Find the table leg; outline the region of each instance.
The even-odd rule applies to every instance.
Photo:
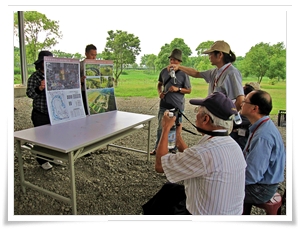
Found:
[[[20,178],[21,188],[24,194],[26,192],[24,182],[25,182],[24,175],[23,162],[21,150],[21,141],[19,140],[17,140],[17,152],[18,160],[19,168]]]
[[[73,151],[68,154],[69,163],[70,176],[71,186],[71,198],[72,212],[75,216],[77,214],[76,197],[76,191],[75,180],[74,163],[74,151]]]
[[[150,138],[151,134],[150,132],[151,128],[151,119],[148,123],[148,137],[147,152],[147,161],[151,160],[150,159],[150,144],[151,136]]]

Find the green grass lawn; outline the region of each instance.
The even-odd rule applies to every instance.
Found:
[[[153,98],[157,97],[157,88],[158,73],[154,73],[148,74],[141,70],[125,70],[126,74],[119,76],[118,86],[114,88],[116,97],[135,97],[139,96],[149,98]],[[277,82],[275,85],[271,85],[270,80],[266,78],[262,80],[260,85],[262,90],[266,90],[272,96],[273,102],[273,108],[271,114],[277,114],[279,110],[286,110],[286,81]],[[208,84],[202,79],[198,79],[190,77],[192,88],[191,94],[187,94],[185,98],[203,98],[207,96]],[[255,78],[243,78],[243,84],[250,82],[255,82],[258,80]]]
[[[157,89],[158,73],[148,73],[143,70],[125,70],[125,73],[120,76],[119,79],[118,84],[115,88],[115,97],[140,97],[153,98],[157,97]],[[279,110],[286,110],[286,82],[284,81],[278,82],[274,85],[271,84],[269,79],[265,77],[262,81],[260,85],[262,90],[266,90],[272,96],[273,102],[273,108],[271,114],[277,114]],[[208,84],[202,79],[198,79],[190,77],[192,88],[192,93],[186,95],[186,98],[203,98],[207,96]],[[243,78],[243,85],[248,82],[255,82],[258,80],[255,78]],[[15,76],[15,84],[20,84],[21,81],[20,76]]]

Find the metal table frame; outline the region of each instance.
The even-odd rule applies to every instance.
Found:
[[[17,152],[22,192],[26,192],[25,187],[31,188],[48,195],[56,199],[67,203],[72,206],[72,214],[77,215],[75,176],[75,168],[74,163],[79,158],[104,146],[109,146],[121,148],[147,154],[147,160],[150,160],[150,132],[151,122],[154,116],[118,111],[113,111],[90,116],[85,118],[54,125],[46,125],[19,131],[14,133],[14,137],[17,142]],[[60,160],[69,164],[70,178],[71,195],[69,198],[35,185],[25,180],[22,155],[22,151],[21,145],[25,142],[29,142],[35,145],[30,151],[31,153]],[[124,147],[116,145],[109,144],[128,135],[141,128],[148,129],[147,151]]]

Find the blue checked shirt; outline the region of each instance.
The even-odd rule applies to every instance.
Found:
[[[46,95],[45,90],[41,91],[39,89],[40,84],[41,86],[41,81],[44,80],[44,73],[39,70],[36,70],[29,78],[27,84],[27,89],[26,94],[29,98],[33,99],[33,103],[32,104],[34,109],[45,114],[48,114],[47,103],[46,99]]]

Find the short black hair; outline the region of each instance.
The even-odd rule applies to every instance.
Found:
[[[248,84],[245,84],[244,88],[243,86],[244,91],[244,95],[246,95],[250,93],[251,91],[255,90],[254,87]]]
[[[96,46],[92,44],[90,44],[86,46],[85,51],[87,53],[91,50],[97,50]]]
[[[35,64],[35,70],[40,70],[44,71],[44,61],[42,61],[40,62]]]
[[[269,115],[272,109],[272,99],[269,93],[265,91],[261,90],[255,90],[253,94],[252,95],[249,100],[250,100],[251,104],[256,105],[259,107],[259,113],[265,115]]]

